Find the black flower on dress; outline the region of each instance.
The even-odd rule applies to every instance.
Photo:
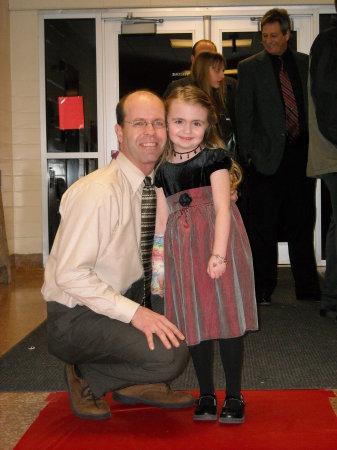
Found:
[[[191,196],[187,193],[185,193],[180,195],[179,200],[180,205],[184,207],[188,207],[191,204],[192,200]]]

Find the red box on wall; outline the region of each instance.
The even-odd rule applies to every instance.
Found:
[[[70,96],[66,97],[58,97],[59,117],[59,126],[60,130],[75,129],[83,129],[84,127],[83,97],[84,96]]]

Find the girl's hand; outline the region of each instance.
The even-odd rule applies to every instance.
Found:
[[[152,278],[151,289],[151,294],[153,295],[157,295],[162,298],[164,298],[164,277],[165,276],[161,275],[157,277],[156,284]]]
[[[164,296],[164,275],[165,271],[164,264],[164,235],[155,234],[154,239],[152,253],[152,269],[151,292],[154,295],[158,295],[163,298]]]
[[[216,255],[211,255],[211,256],[208,263],[207,272],[209,276],[213,279],[217,279],[219,278],[225,273],[227,261],[226,261],[222,258]]]
[[[154,295],[158,295],[163,298],[164,296],[164,263],[163,259],[161,259],[157,258],[157,254],[154,255],[155,251],[156,253],[157,248],[153,247],[152,269],[151,292]]]

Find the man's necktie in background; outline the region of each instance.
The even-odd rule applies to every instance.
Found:
[[[285,108],[286,124],[286,128],[287,134],[290,140],[293,141],[299,136],[299,117],[297,105],[296,100],[291,83],[289,76],[284,66],[284,62],[281,57],[281,68],[279,72],[281,89],[284,101]]]

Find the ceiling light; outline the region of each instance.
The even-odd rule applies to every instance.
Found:
[[[235,43],[236,47],[250,47],[252,43],[252,39],[238,39],[234,38]],[[233,47],[233,40],[231,39],[227,39],[229,40],[223,40],[222,43],[222,47],[229,48]]]
[[[182,39],[170,39],[170,44],[172,48],[192,48],[193,46],[193,42],[192,40]]]

